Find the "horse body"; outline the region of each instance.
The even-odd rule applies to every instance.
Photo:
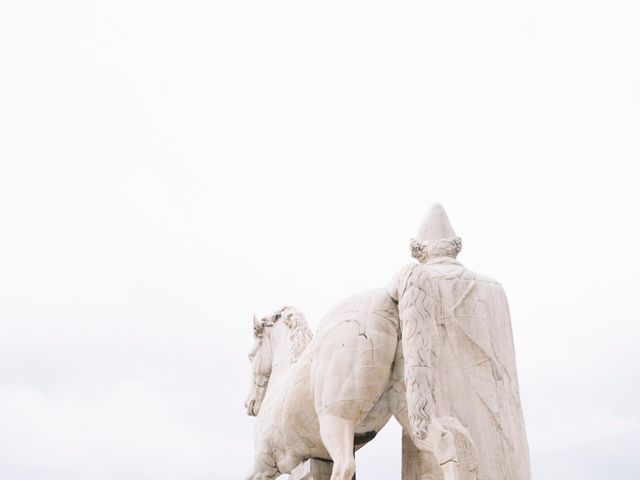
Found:
[[[409,429],[404,383],[400,326],[397,305],[383,289],[364,292],[347,299],[336,306],[321,320],[315,337],[296,361],[289,364],[273,362],[264,399],[256,408],[254,400],[247,401],[257,418],[255,430],[255,464],[247,479],[254,480],[270,479],[289,472],[306,458],[320,458],[334,461],[332,480],[351,480],[355,466],[353,451],[370,441],[393,415],[405,429]],[[440,464],[451,462],[443,469],[449,472],[445,479],[457,479],[453,437],[435,418],[428,441],[418,447],[427,455],[435,456]],[[287,343],[283,323],[274,320],[268,334],[274,359],[292,346]],[[254,385],[261,383],[255,381],[256,370],[254,358]]]

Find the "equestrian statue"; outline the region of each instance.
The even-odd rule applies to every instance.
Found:
[[[428,212],[415,239],[411,240],[411,255],[418,261],[401,268],[387,287],[363,292],[341,302],[323,317],[313,337],[303,314],[289,306],[261,319],[254,317],[254,344],[249,355],[252,368],[251,388],[245,406],[249,415],[256,416],[254,462],[246,480],[267,480],[289,473],[305,459],[323,459],[334,462],[330,480],[352,480],[355,469],[354,451],[371,441],[392,416],[402,425],[411,466],[403,458],[403,479],[480,480],[530,480],[529,455],[519,395],[511,324],[506,297],[499,283],[466,269],[456,258],[462,247],[442,206],[436,203]]]

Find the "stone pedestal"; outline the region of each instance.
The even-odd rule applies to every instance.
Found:
[[[302,463],[291,472],[290,480],[330,480],[333,464],[332,462],[315,459],[309,459]]]

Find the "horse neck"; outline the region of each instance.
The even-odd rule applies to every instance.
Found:
[[[279,322],[275,324],[270,333],[270,338],[272,353],[272,368],[271,377],[276,377],[292,363],[291,358],[291,346],[290,333],[288,327],[283,323]]]

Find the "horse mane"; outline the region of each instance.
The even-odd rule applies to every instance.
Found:
[[[302,354],[312,339],[312,333],[306,321],[304,314],[293,307],[288,306],[284,306],[269,317],[264,318],[261,322],[262,327],[272,327],[277,321],[282,320],[289,329],[291,348],[291,359],[292,363],[296,362]]]

